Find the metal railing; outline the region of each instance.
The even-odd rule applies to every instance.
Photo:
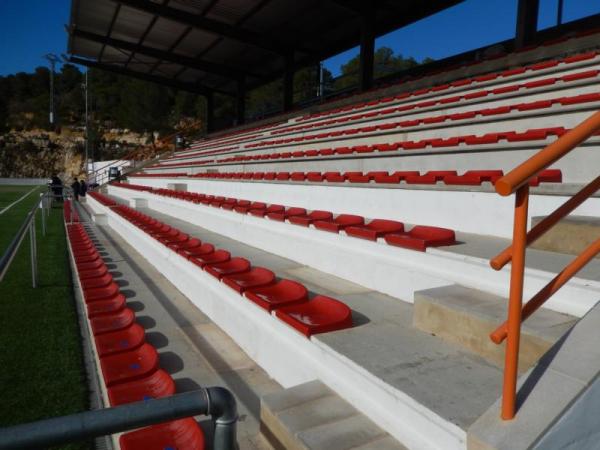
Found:
[[[32,283],[33,288],[37,287],[38,274],[37,257],[36,215],[38,209],[41,209],[41,215],[42,235],[46,236],[46,220],[49,215],[52,202],[57,196],[50,191],[40,194],[39,198],[35,203],[25,217],[20,227],[15,236],[0,259],[0,282],[2,282],[5,276],[21,246],[27,234],[29,234],[30,246],[30,259]],[[62,185],[63,192],[60,196],[61,199],[72,197],[72,190],[68,187]]]
[[[213,449],[218,450],[237,450],[236,425],[238,418],[235,398],[227,389],[219,387],[210,387],[194,391],[175,395],[168,397],[143,401],[110,408],[91,411],[13,426],[0,429],[0,450],[37,449],[74,442],[126,431],[155,424],[198,415],[210,415],[214,425]]]
[[[527,229],[529,194],[529,181],[540,172],[566,155],[591,136],[600,131],[600,112],[597,112],[497,181],[495,185],[496,190],[500,195],[507,196],[515,193],[515,204],[512,245],[504,250],[489,262],[496,271],[502,269],[508,262],[512,262],[511,267],[508,313],[508,319],[489,336],[498,345],[506,339],[505,361],[501,416],[505,421],[514,418],[516,411],[518,361],[521,325],[523,321],[529,317],[600,252],[600,238],[597,239],[572,261],[523,306],[523,291],[526,248],[597,191],[600,187],[600,176],[596,178],[535,226],[528,233]]]

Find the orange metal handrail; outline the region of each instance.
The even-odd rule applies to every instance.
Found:
[[[512,260],[511,268],[508,313],[508,319],[489,335],[492,341],[499,345],[506,338],[505,362],[501,416],[505,421],[514,418],[516,410],[516,398],[521,324],[574,276],[600,252],[600,239],[596,240],[571,262],[523,306],[523,292],[526,248],[597,191],[600,187],[600,175],[529,231],[527,232],[529,193],[529,181],[543,170],[566,155],[591,136],[600,130],[600,112],[597,112],[497,181],[495,187],[498,194],[506,196],[516,192],[513,231],[513,243],[490,261],[492,268],[499,270]]]

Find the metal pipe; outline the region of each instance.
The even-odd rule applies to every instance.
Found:
[[[40,201],[39,205],[41,208],[41,212],[42,232],[43,236],[47,235],[46,234],[46,230],[45,211],[45,196],[42,192],[42,194],[40,194]]]
[[[508,309],[508,337],[505,354],[505,363],[501,417],[504,421],[514,418],[516,410],[516,390],[518,371],[518,360],[520,340],[522,302],[524,275],[528,210],[529,188],[527,184],[518,189],[515,198],[515,207],[513,231],[513,257],[511,270],[509,304]]]
[[[216,423],[214,450],[236,450],[235,428],[237,419],[237,410],[234,396],[222,387],[211,387],[205,389],[179,394],[170,397],[155,399],[104,409],[84,412],[0,429],[0,450],[35,449],[68,443],[129,430],[196,415],[210,414]]]
[[[527,237],[527,247],[534,242],[563,218],[569,214],[597,191],[600,189],[600,176],[599,176],[583,188],[552,213],[541,221],[528,232]],[[496,270],[500,270],[509,262],[512,257],[512,245],[504,250],[490,261],[490,266]]]
[[[574,276],[593,259],[596,255],[600,253],[600,239],[598,239],[591,244],[548,283],[533,297],[524,306],[522,312],[522,322],[529,317]],[[505,322],[489,335],[494,343],[499,344],[507,337],[507,323]]]
[[[37,280],[38,276],[37,265],[37,247],[36,242],[35,219],[35,212],[29,227],[30,241],[30,255],[31,261],[32,283],[32,287],[35,288],[37,287]]]

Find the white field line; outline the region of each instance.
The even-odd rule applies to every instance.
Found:
[[[4,208],[5,209],[0,210],[0,215],[4,214],[7,211],[12,207],[20,202],[28,196],[35,190],[39,188],[39,187],[36,186],[31,190],[15,201]]]

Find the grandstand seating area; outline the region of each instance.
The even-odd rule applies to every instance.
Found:
[[[154,347],[145,341],[145,329],[137,323],[134,311],[126,306],[126,298],[120,291],[120,287],[114,280],[100,254],[79,219],[79,215],[67,200],[64,205],[64,215],[70,249],[77,280],[83,294],[88,326],[93,338],[95,352],[103,377],[103,391],[107,396],[109,405],[115,406],[155,398],[166,397],[176,393],[175,384],[170,375],[159,367],[158,355]],[[193,418],[186,418],[144,428],[124,434],[119,438],[120,449],[133,450],[152,448],[182,448],[198,450],[204,450],[204,433]]]
[[[509,270],[492,271],[488,259],[510,244],[514,204],[493,191],[498,179],[579,124],[600,106],[600,52],[587,43],[595,34],[585,33],[507,55],[504,70],[493,59],[431,75],[429,88],[411,89],[411,82],[398,84],[396,93],[316,113],[302,113],[270,124],[212,135],[98,192],[91,193],[88,206],[98,220],[102,217],[221,328],[282,386],[289,387],[318,378],[410,448],[467,449],[467,432],[500,395],[498,362],[486,354],[488,322],[477,329],[487,297],[495,295],[490,322],[504,319]],[[170,378],[158,369],[152,347],[143,343],[143,335],[80,225],[69,225],[69,233],[111,404],[133,401],[120,386],[135,384],[134,395],[166,395]],[[600,137],[595,133],[577,149],[531,178],[531,202],[528,220],[547,215],[598,174]],[[548,323],[570,324],[587,314],[598,301],[600,278],[584,271],[545,305]],[[337,298],[264,262],[276,256],[314,271],[311,282],[327,275],[359,286]],[[566,254],[536,249],[524,270],[532,277],[524,289],[526,298],[551,281]],[[441,365],[435,345],[447,340],[460,349],[445,369],[461,373],[452,385],[407,371],[433,361]],[[417,297],[438,289],[460,287],[471,295],[431,300],[431,320],[442,329],[439,336],[416,323]],[[197,230],[252,247],[262,262],[236,252],[234,248],[194,234]],[[579,215],[600,218],[600,198],[596,195],[575,211]],[[127,448],[139,448],[145,430],[123,435]],[[460,312],[459,332],[444,314],[453,308]],[[472,326],[480,335],[446,339]],[[409,325],[399,333],[395,319],[409,315]],[[116,348],[111,334],[131,344],[126,349]],[[143,375],[132,375],[129,367],[135,358]],[[390,299],[403,310],[386,309]],[[468,388],[485,386],[471,397]],[[457,395],[446,405],[439,399]],[[417,81],[427,85],[428,76]]]

